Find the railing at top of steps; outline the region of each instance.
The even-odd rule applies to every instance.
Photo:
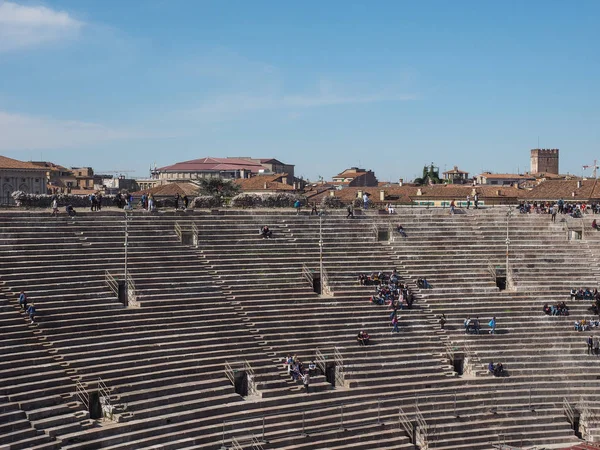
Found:
[[[107,270],[105,270],[105,282],[110,289],[114,294],[116,296],[118,296],[118,283],[114,276]]]

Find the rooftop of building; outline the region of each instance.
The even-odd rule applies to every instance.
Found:
[[[182,195],[194,196],[198,195],[200,189],[196,184],[189,182],[175,182],[156,186],[150,189],[142,190],[132,193],[133,196],[145,194],[149,195],[152,194],[157,197],[167,197],[172,196],[174,197],[178,194]]]
[[[253,176],[253,177],[245,179],[238,179],[234,182],[239,185],[242,191],[259,191],[263,190],[270,191],[294,191],[294,186],[282,182],[283,178],[288,177],[288,174],[269,174]]]
[[[44,168],[34,164],[30,162],[26,162],[17,160],[0,155],[0,169],[7,169],[30,170],[34,170],[41,171],[45,170]]]
[[[264,168],[260,163],[252,161],[248,159],[238,158],[222,158],[206,157],[198,159],[176,163],[172,165],[162,167],[157,169],[158,171],[177,172],[214,172],[225,171],[244,170],[257,173],[259,170],[263,170]]]

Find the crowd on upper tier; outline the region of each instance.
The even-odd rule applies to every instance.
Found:
[[[519,205],[519,211],[522,213],[533,213],[550,214],[554,215],[559,214],[565,214],[575,218],[580,217],[584,214],[594,213],[595,214],[600,213],[600,203],[594,202],[588,204],[584,202],[565,202],[562,198],[555,203],[553,202],[540,202],[536,201],[532,202],[525,201],[521,201]]]

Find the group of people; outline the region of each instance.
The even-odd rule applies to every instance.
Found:
[[[292,355],[288,354],[285,361],[287,372],[293,381],[297,381],[302,380],[306,392],[308,395],[309,391],[310,377],[316,374],[316,365],[313,360],[309,364],[308,368],[304,366],[301,360],[296,355]]]
[[[470,333],[476,334],[480,334],[481,330],[481,325],[479,320],[477,317],[473,319],[467,317],[464,322],[465,333],[469,334]],[[489,330],[489,334],[495,334],[496,326],[496,318],[495,316],[488,322]],[[445,319],[444,322],[445,324]]]
[[[575,289],[576,288],[571,289],[570,294],[571,300],[600,300],[600,293],[597,288],[590,290],[589,288],[585,288],[585,290],[582,286],[579,290]]]
[[[54,195],[51,200],[52,213],[51,216],[53,217],[57,217],[59,213],[58,199],[56,195]],[[65,207],[65,210],[69,217],[74,218],[76,214],[75,210],[71,204],[70,204]]]
[[[543,307],[543,312],[547,315],[551,315],[556,316],[560,315],[564,316],[568,316],[569,314],[569,309],[565,302],[563,301],[556,304],[550,306],[546,303]]]
[[[178,192],[175,197],[174,201],[175,211],[179,210],[182,205],[183,209],[183,210],[187,210],[189,203],[189,198],[184,194],[183,198]]]
[[[370,337],[368,333],[366,331],[362,330],[358,332],[357,338],[357,342],[358,342],[360,346],[366,346],[368,345],[370,341]]]
[[[92,211],[100,211],[102,208],[102,202],[103,198],[101,193],[93,193],[89,195],[91,210]]]
[[[474,209],[478,209],[479,207],[479,197],[478,193],[475,193],[474,197],[473,195],[473,199]],[[470,208],[471,200],[471,196],[469,195],[467,195],[466,200],[466,209],[468,209]]]
[[[584,331],[588,331],[592,328],[596,328],[600,324],[599,321],[595,320],[588,320],[584,318],[584,319],[574,321],[574,330],[580,332]]]
[[[600,355],[600,339],[596,336],[591,336],[591,335],[586,338],[587,350],[587,354],[590,355],[592,354],[598,356]]]
[[[583,214],[592,213],[596,214],[600,212],[600,203],[595,203],[587,204],[583,202],[569,203],[565,202],[562,198],[555,202],[536,202],[521,201],[519,205],[519,211],[524,214],[532,213],[545,214],[551,214],[554,221],[557,214],[561,214],[568,215],[575,218],[581,218]]]
[[[152,193],[150,194],[143,193],[140,199],[140,205],[143,209],[149,211],[147,212],[152,212],[156,210],[156,201],[154,196]]]
[[[390,309],[389,320],[392,327],[392,333],[399,333],[399,320],[398,311],[402,309],[411,309],[415,299],[407,284],[401,282],[395,268],[389,276],[382,271],[368,275],[360,274],[358,278],[361,285],[376,285],[375,293],[369,297],[369,301],[374,304],[381,305],[388,305]]]
[[[35,322],[36,311],[34,303],[29,304],[28,301],[27,296],[23,290],[21,290],[18,300],[19,305],[20,309],[28,315],[31,324],[34,324]]]
[[[380,271],[378,272],[374,272],[371,274],[364,274],[362,273],[358,275],[358,280],[360,285],[381,285],[387,281],[387,277],[384,272]]]

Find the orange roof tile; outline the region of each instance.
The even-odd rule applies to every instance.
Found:
[[[289,176],[286,174],[271,174],[267,175],[260,175],[245,179],[238,179],[234,182],[239,185],[243,191],[292,191],[295,189],[291,185],[281,182],[283,178]]]
[[[590,180],[545,180],[530,190],[523,193],[519,198],[530,200],[557,200],[561,198],[565,200],[587,200],[591,198],[600,198],[600,187],[595,179]]]
[[[171,196],[175,197],[178,193],[182,196],[185,195],[192,196],[196,196],[199,191],[199,187],[192,183],[175,183],[170,183],[156,186],[150,189],[139,191],[132,193],[132,195],[137,196],[144,194],[152,194],[157,197],[166,197]]]
[[[535,177],[531,175],[513,174],[503,174],[487,173],[483,173],[477,176],[481,177],[493,179],[517,179],[522,180],[535,179]]]
[[[25,162],[6,157],[0,155],[0,169],[7,169],[30,170],[35,170],[45,172],[44,168],[36,165],[29,162]]]

